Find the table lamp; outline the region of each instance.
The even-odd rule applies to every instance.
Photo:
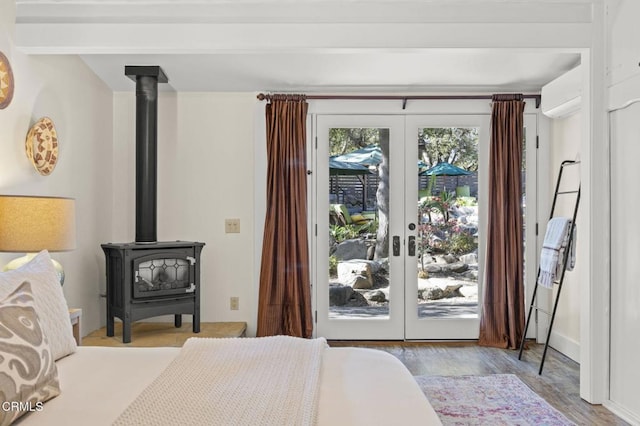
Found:
[[[50,252],[67,251],[75,249],[75,200],[70,198],[38,196],[22,196],[0,195],[0,252],[18,252],[27,253],[25,256],[15,259],[5,266],[3,270],[13,270],[23,265],[29,261],[39,252],[45,249]],[[61,264],[52,259],[62,285],[64,281],[64,271]]]

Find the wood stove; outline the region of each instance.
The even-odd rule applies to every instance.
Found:
[[[107,336],[114,336],[114,318],[119,317],[123,323],[123,343],[131,343],[131,322],[147,318],[162,315],[174,315],[174,325],[180,328],[182,324],[182,314],[193,314],[193,333],[199,333],[200,326],[200,253],[204,244],[198,242],[176,241],[150,244],[131,243],[102,245],[106,258],[107,288]]]
[[[179,328],[182,324],[182,314],[193,315],[193,333],[200,332],[200,253],[205,243],[184,241],[157,242],[156,230],[157,182],[157,84],[169,81],[159,66],[125,66],[125,74],[136,82],[136,240],[130,243],[109,243],[101,245],[106,257],[107,303],[107,336],[113,336],[115,317],[120,318],[123,324],[123,343],[131,342],[131,322],[160,315],[174,315],[174,325]]]

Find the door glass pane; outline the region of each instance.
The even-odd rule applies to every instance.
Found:
[[[478,139],[479,129],[474,127],[421,128],[418,133],[418,154],[416,171],[418,182],[418,193],[416,199],[418,204],[417,255],[418,318],[477,318],[478,314]]]
[[[389,165],[389,128],[330,128],[329,133],[329,233],[329,319],[388,319],[390,294],[389,281]]]

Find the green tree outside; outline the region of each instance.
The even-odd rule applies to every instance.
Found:
[[[470,171],[478,171],[478,128],[425,128],[420,130],[418,135],[419,151],[419,158],[430,168],[441,162],[447,162]]]

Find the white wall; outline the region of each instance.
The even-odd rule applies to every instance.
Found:
[[[186,93],[164,92],[159,95],[158,122],[158,240],[192,240],[206,243],[201,256],[201,320],[206,322],[245,321],[248,325],[248,335],[255,335],[257,292],[254,282],[254,233],[254,109],[257,101],[254,93]],[[129,242],[135,240],[135,98],[133,93],[115,93],[114,98],[114,239],[118,242]],[[238,234],[224,234],[224,218],[239,218],[242,231]],[[239,310],[231,312],[229,303],[232,296],[240,297]]]
[[[588,260],[588,241],[584,238],[580,238],[582,216],[580,212],[576,221],[578,228],[576,262],[575,270],[566,272],[563,283],[551,337],[550,345],[579,363],[580,353],[580,303],[581,271],[585,271]],[[553,120],[551,124],[550,157],[550,165],[549,169],[551,174],[549,193],[552,199],[561,162],[568,160],[579,160],[582,133],[582,123],[581,116],[579,112],[567,117]],[[572,190],[577,188],[579,184],[579,166],[566,167],[563,179],[563,184],[566,190]],[[575,198],[571,196],[560,196],[556,208],[556,212],[563,216],[571,217]],[[554,286],[553,300],[555,300],[558,286]],[[586,210],[583,205],[581,211]]]
[[[637,190],[640,173],[637,160],[640,153],[637,142],[640,129],[640,52],[640,28],[637,24],[637,18],[640,14],[640,3],[634,0],[608,1],[609,54],[608,63],[610,121],[611,219],[611,290],[611,313],[610,326],[611,330],[609,370],[610,378],[609,400],[605,406],[632,424],[640,424],[640,394],[638,390],[640,370],[636,367],[640,345],[637,337],[640,332],[640,293],[637,281],[637,264],[640,253],[640,228],[632,213],[640,207]]]
[[[12,194],[66,196],[76,198],[77,236],[77,249],[72,252],[52,254],[65,266],[66,280],[63,289],[69,306],[83,308],[82,330],[86,334],[100,325],[98,288],[104,274],[104,256],[98,244],[109,238],[111,224],[110,207],[112,164],[111,158],[112,136],[112,93],[77,56],[26,56],[16,49],[13,42],[15,11],[15,2],[2,0],[0,4],[0,49],[11,62],[15,81],[15,89],[12,103],[0,113],[0,194]],[[42,116],[49,116],[55,123],[59,140],[59,161],[53,173],[46,177],[39,175],[27,159],[24,149],[24,140],[31,125]],[[0,253],[0,266],[21,254],[16,253]]]
[[[640,254],[640,224],[631,214],[640,208],[640,199],[637,193],[637,184],[640,179],[640,171],[637,160],[640,150],[637,146],[637,140],[640,129],[640,103],[636,103],[630,107],[611,113],[611,181],[612,185],[611,190],[611,311],[610,400],[616,407],[634,418],[636,423],[640,425],[640,394],[638,390],[640,371],[637,367],[640,342],[637,338],[640,334],[640,288],[637,281],[637,265]]]
[[[608,74],[610,81],[610,85],[615,85],[624,81],[630,78],[640,76],[639,58],[640,52],[638,39],[640,41],[640,26],[637,25],[637,19],[640,14],[640,3],[636,0],[608,0],[607,24],[610,31],[609,36],[610,45],[608,51]]]

